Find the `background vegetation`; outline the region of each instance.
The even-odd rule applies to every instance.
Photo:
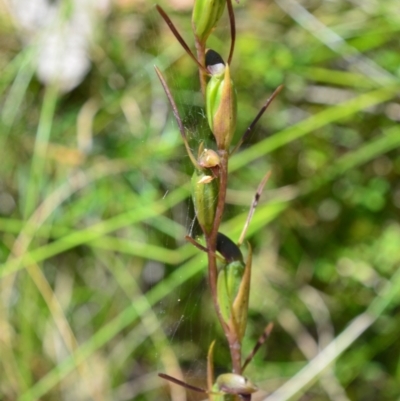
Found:
[[[155,375],[161,371],[204,386],[207,347],[214,338],[224,341],[216,322],[205,283],[205,256],[184,241],[185,234],[192,231],[193,211],[189,198],[187,161],[180,137],[164,94],[153,70],[154,63],[166,71],[168,81],[193,134],[193,141],[199,140],[202,115],[195,64],[187,57],[149,1],[116,0],[109,8],[92,15],[94,31],[88,47],[92,67],[77,88],[67,92],[35,73],[41,31],[27,31],[10,12],[10,1],[0,5],[0,154],[1,305],[0,310],[0,399],[5,400],[185,400],[185,392],[177,386],[170,387]],[[276,322],[271,338],[246,372],[261,388],[255,400],[400,400],[400,298],[398,269],[400,260],[400,127],[400,60],[398,0],[353,0],[243,0],[235,6],[238,28],[238,41],[231,72],[238,89],[240,135],[272,91],[282,82],[285,86],[244,149],[233,158],[224,232],[237,240],[255,188],[267,169],[273,173],[247,235],[254,249],[250,323],[245,347],[249,350],[268,321]],[[191,1],[161,2],[189,42]],[[227,18],[218,31],[212,47],[224,52],[229,32]],[[321,374],[318,364],[307,364],[330,343],[324,359],[334,361]],[[308,374],[291,381],[288,392],[266,398],[306,366]],[[216,366],[222,371],[229,369],[225,347],[216,349]],[[74,3],[65,1],[60,19],[65,22],[73,15]],[[189,392],[189,400],[199,399]]]

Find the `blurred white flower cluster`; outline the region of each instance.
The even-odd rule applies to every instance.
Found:
[[[91,64],[89,51],[96,23],[107,15],[110,9],[110,0],[6,0],[10,12],[26,44],[33,45],[36,51],[37,73],[38,79],[45,84],[56,83],[61,91],[68,92],[80,84],[89,70]]]

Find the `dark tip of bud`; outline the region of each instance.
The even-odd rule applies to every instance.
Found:
[[[215,51],[211,49],[207,49],[205,57],[206,68],[212,65],[219,64],[221,63],[225,65],[225,63],[223,59],[220,54]]]
[[[215,51],[209,48],[206,52],[205,58],[205,62],[207,70],[213,75],[213,74],[222,73],[225,67],[225,63],[220,54]]]
[[[238,246],[230,239],[222,233],[218,232],[217,237],[216,249],[225,259],[229,263],[235,261],[239,261],[243,262],[243,257],[241,252]]]

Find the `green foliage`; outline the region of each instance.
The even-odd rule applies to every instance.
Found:
[[[193,83],[196,69],[148,2],[116,2],[106,20],[99,17],[90,48],[91,69],[81,84],[70,93],[62,93],[54,86],[41,84],[35,74],[36,43],[28,43],[4,9],[0,7],[0,149],[1,153],[0,192],[1,265],[0,332],[1,400],[152,400],[169,399],[157,371],[179,372],[179,363],[187,380],[205,377],[204,361],[210,341],[216,337],[221,344],[225,339],[209,312],[211,305],[205,290],[205,256],[183,240],[192,219],[186,152],[152,65],[164,67],[183,115],[195,124],[204,120],[197,98],[198,83]],[[398,1],[390,0],[358,6],[344,1],[310,2],[301,14],[290,15],[279,6],[290,2],[247,1],[235,6],[239,37],[230,71],[235,80],[238,101],[235,143],[277,84],[285,83],[285,89],[270,107],[254,134],[231,160],[227,215],[221,230],[234,239],[239,237],[253,192],[265,171],[272,169],[271,178],[247,233],[254,248],[249,320],[243,349],[249,351],[268,321],[276,324],[265,350],[261,351],[245,372],[267,395],[300,372],[319,351],[336,339],[333,364],[324,372],[315,370],[294,389],[292,399],[320,400],[333,399],[392,401],[400,396],[398,345],[399,330],[400,196],[400,140],[398,95],[400,87]],[[311,14],[343,40],[336,48],[327,36],[314,34]],[[190,26],[187,14],[166,3],[183,35]],[[229,33],[222,22],[213,39],[213,48],[223,53]],[[216,347],[215,366],[226,366],[228,355]]]

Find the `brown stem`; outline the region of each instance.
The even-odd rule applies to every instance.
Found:
[[[160,70],[155,66],[155,70],[166,94],[171,106],[181,134],[182,139],[188,155],[191,161],[195,167],[199,169],[200,167],[190,148],[186,135],[185,129],[176,104],[171,92]]]
[[[219,150],[220,161],[219,184],[219,193],[215,217],[213,227],[209,235],[205,235],[208,252],[208,259],[209,281],[210,289],[214,305],[218,318],[223,329],[229,345],[232,363],[232,369],[234,373],[241,374],[241,343],[237,336],[236,332],[229,327],[223,319],[218,301],[217,292],[217,279],[218,275],[216,257],[216,240],[225,205],[226,194],[228,178],[228,152],[224,150]]]
[[[254,197],[250,208],[249,213],[244,226],[238,242],[237,244],[240,248],[240,246],[243,242],[248,228],[251,220],[254,214],[255,210],[257,206],[262,193],[263,189],[269,178],[271,174],[270,170],[263,178],[258,187]]]
[[[220,157],[219,174],[219,192],[217,205],[214,222],[211,232],[207,234],[203,229],[207,247],[209,280],[210,290],[217,315],[226,337],[229,345],[232,363],[232,369],[234,373],[241,374],[242,369],[241,360],[241,342],[238,337],[235,330],[231,330],[228,324],[224,321],[218,301],[217,292],[217,282],[218,274],[216,252],[217,237],[223,214],[225,205],[228,177],[228,166],[229,150],[219,149],[218,152]],[[231,46],[228,60],[230,64],[233,55],[235,40],[235,23],[233,10],[231,0],[228,0],[228,9],[231,28]],[[195,37],[195,43],[197,54],[197,60],[203,66],[205,66],[205,41],[202,41]],[[201,88],[204,98],[206,98],[207,74],[202,68],[199,68],[199,73]]]
[[[156,4],[156,8],[159,13],[162,17],[178,41],[186,52],[193,60],[198,66],[200,70],[204,70],[205,74],[207,71],[204,66],[204,62],[202,63],[197,59],[181,35],[169,17],[166,13],[162,8],[161,6],[157,5]]]
[[[242,371],[244,371],[247,366],[251,361],[259,349],[269,337],[271,332],[273,328],[273,324],[272,322],[268,324],[259,338],[253,349],[247,357],[242,367]]]
[[[159,372],[158,376],[164,379],[181,386],[190,390],[202,393],[208,393],[208,391],[204,389],[194,386],[182,381],[175,378],[166,374],[160,373]]]
[[[242,144],[249,136],[253,130],[255,126],[266,110],[270,104],[283,88],[283,85],[280,85],[273,93],[268,99],[264,106],[262,107],[257,115],[249,126],[244,133],[238,143],[235,147],[231,152],[230,155],[232,155],[239,149]]]
[[[229,19],[230,23],[231,37],[231,43],[230,50],[228,58],[228,65],[231,65],[231,63],[234,51],[236,38],[236,29],[235,18],[232,4],[232,0],[227,0],[227,4]]]
[[[217,278],[218,274],[217,270],[216,253],[216,240],[224,209],[226,195],[228,172],[228,159],[229,155],[227,151],[223,150],[219,150],[220,162],[219,177],[220,185],[219,194],[215,218],[211,233],[207,234],[203,226],[202,229],[206,239],[207,249],[200,246],[200,249],[207,252],[208,256],[209,274],[209,283],[215,309],[219,320],[229,344],[231,354],[233,369],[235,373],[240,374],[241,370],[241,345],[234,331],[231,331],[229,327],[223,319],[218,302],[217,295]],[[156,66],[156,71],[159,78],[170,102],[188,153],[191,158],[194,165],[198,163],[192,154],[188,144],[184,128],[178,110],[171,93],[161,73]],[[196,246],[201,245],[194,242]]]

